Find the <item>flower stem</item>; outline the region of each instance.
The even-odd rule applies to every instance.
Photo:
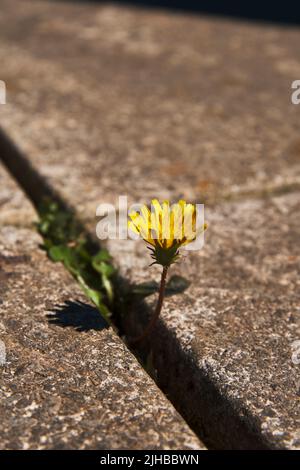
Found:
[[[167,274],[169,266],[164,266],[162,271],[160,285],[158,298],[154,314],[151,319],[149,323],[141,335],[131,340],[132,343],[135,343],[143,341],[146,337],[148,337],[154,328],[160,315],[163,303],[165,291],[166,281]]]

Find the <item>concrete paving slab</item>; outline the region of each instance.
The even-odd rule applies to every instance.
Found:
[[[17,226],[10,217],[0,228],[0,421],[0,449],[203,449],[204,447],[111,328],[107,325],[98,312],[86,299],[75,282],[61,265],[51,263],[39,247],[41,240],[38,234],[28,227],[23,227],[18,223],[23,216],[18,218]],[[0,167],[1,192],[0,197],[1,204],[8,195],[15,216],[15,199],[20,203],[19,212],[34,215],[34,211],[21,192]],[[5,205],[11,206],[6,199]]]
[[[298,108],[290,102],[291,84],[300,70],[297,48],[299,30],[151,11],[112,6],[59,4],[24,1],[17,16],[10,3],[3,1],[0,57],[6,58],[5,79],[11,88],[9,103],[0,108],[2,124],[42,175],[95,229],[95,207],[101,202],[115,202],[118,194],[128,194],[130,202],[149,201],[151,197],[176,199],[182,196],[190,200],[214,202],[244,196],[246,201],[222,205],[207,212],[210,226],[204,250],[187,258],[176,271],[191,281],[191,287],[182,295],[167,299],[161,323],[152,344],[160,383],[198,431],[217,447],[299,448],[299,365],[295,363],[295,342],[299,340],[299,248],[299,168]],[[143,243],[120,243],[116,241],[109,245],[125,277],[137,282],[158,276],[158,271],[149,269]]]
[[[160,325],[150,339],[155,352],[155,367],[159,372],[158,381],[175,402],[182,403],[182,410],[203,436],[215,435],[214,447],[254,448],[258,447],[300,449],[299,369],[300,311],[299,295],[300,279],[299,273],[300,259],[299,237],[300,231],[300,192],[265,200],[252,200],[231,204],[224,204],[213,210],[207,210],[206,216],[209,226],[204,247],[201,251],[188,253],[169,273],[179,275],[191,283],[184,293],[166,297]],[[151,279],[159,281],[159,269],[147,268],[151,260],[143,242],[129,242],[126,247],[111,241],[109,247],[119,261],[123,275],[137,283]],[[128,325],[128,331],[132,333],[139,317],[146,311],[143,302]],[[155,299],[152,295],[147,299],[148,315],[153,311]]]
[[[176,199],[181,196],[197,201],[204,199],[213,202],[222,197],[239,197],[244,194],[274,190],[279,191],[300,186],[298,107],[291,103],[291,83],[298,78],[300,71],[298,48],[300,33],[297,29],[182,14],[101,4],[45,2],[23,0],[16,15],[15,1],[3,0],[1,9],[0,24],[0,57],[6,64],[1,77],[7,84],[7,105],[0,108],[1,122],[22,145],[43,174],[58,185],[62,193],[73,201],[86,218],[94,211],[95,201],[115,202],[115,189],[121,194],[129,194],[133,200],[170,197]]]

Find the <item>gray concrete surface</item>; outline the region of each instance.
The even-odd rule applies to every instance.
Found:
[[[5,209],[0,230],[0,418],[0,449],[205,449],[196,437],[112,329],[107,326],[96,309],[88,302],[75,282],[60,264],[52,264],[40,247],[42,240],[28,223],[36,218],[33,209],[12,180],[0,166],[0,207]],[[19,224],[25,214],[27,218],[26,227]],[[15,200],[20,205],[16,209]]]
[[[152,197],[176,199],[182,197],[198,202],[206,201],[209,226],[204,250],[190,255],[174,270],[190,280],[192,285],[184,294],[168,298],[152,346],[160,384],[199,432],[216,447],[238,447],[299,448],[299,365],[292,363],[293,344],[299,337],[299,159],[299,108],[290,103],[291,82],[299,77],[300,63],[297,50],[300,34],[298,29],[118,7],[109,5],[77,5],[25,1],[15,15],[13,2],[4,1],[0,18],[0,57],[7,64],[2,78],[8,83],[8,104],[0,108],[1,123],[33,165],[95,231],[95,209],[100,202],[115,202],[118,194],[127,194],[130,202],[148,202]],[[122,243],[112,240],[109,245],[124,277],[137,282],[159,277],[158,270],[148,268],[149,260],[142,243]],[[133,327],[129,317],[125,324]]]

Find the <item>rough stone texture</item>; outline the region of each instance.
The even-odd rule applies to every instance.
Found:
[[[188,279],[192,285],[182,294],[166,298],[160,328],[151,338],[155,343],[157,369],[164,372],[158,378],[161,386],[179,403],[185,403],[185,412],[199,431],[207,438],[217,428],[220,440],[213,445],[227,448],[231,446],[243,448],[260,447],[300,449],[300,411],[299,407],[300,387],[300,340],[299,268],[300,264],[299,234],[300,230],[300,193],[294,193],[269,200],[249,200],[233,204],[225,204],[213,211],[206,211],[209,225],[204,249],[199,252],[191,252],[171,271]],[[148,273],[147,266],[150,260],[141,241],[127,255],[136,256],[136,263],[123,267],[125,276],[139,282]],[[244,439],[241,423],[252,432]],[[159,275],[152,270],[152,278],[159,280]],[[222,403],[213,395],[217,392],[222,398]],[[255,435],[261,439],[261,443],[253,440]],[[199,412],[195,412],[195,401],[198,405]],[[111,243],[111,248],[116,249],[118,245]],[[116,257],[124,259],[121,253]],[[149,297],[149,307],[153,306]]]
[[[206,210],[210,225],[204,251],[191,254],[175,270],[191,280],[191,287],[182,295],[167,299],[160,328],[153,339],[153,349],[160,383],[203,436],[216,447],[248,447],[299,448],[299,365],[292,362],[295,341],[299,339],[299,192],[300,177],[298,124],[300,108],[290,103],[291,82],[299,77],[300,66],[298,50],[300,30],[111,6],[57,4],[24,0],[16,16],[12,1],[3,1],[0,19],[0,58],[7,64],[2,77],[8,84],[8,104],[0,108],[1,122],[30,160],[55,188],[86,220],[92,220],[98,203],[115,201],[118,194],[128,194],[130,202],[147,201],[152,197],[177,199],[181,195],[191,200],[217,202],[225,198],[246,197],[244,202],[223,204],[214,210]],[[159,276],[157,270],[148,271],[149,261],[142,243],[121,243],[117,241],[109,244],[125,277],[138,282]]]
[[[0,17],[0,57],[5,64],[0,77],[7,82],[8,104],[0,109],[1,120],[38,166],[42,173],[48,176],[87,218],[95,214],[95,202],[115,202],[116,192],[129,195],[132,200],[148,199],[153,196],[176,198],[180,196],[199,201],[205,198],[213,201],[221,196],[235,197],[242,193],[257,192],[300,185],[299,147],[300,143],[298,132],[299,109],[291,103],[291,83],[300,76],[299,45],[300,29],[292,29],[160,12],[113,6],[30,1],[17,2],[18,15],[13,0],[2,0]],[[65,180],[68,171],[69,185]]]
[[[89,305],[77,286],[61,265],[53,265],[39,248],[42,239],[29,228],[16,227],[10,221],[0,228],[0,336],[1,341],[0,356],[3,360],[3,344],[6,351],[6,361],[0,361],[0,449],[69,449],[200,449],[204,447],[141,367],[112,329],[108,328],[96,309]],[[1,204],[8,194],[14,202],[16,198],[21,202],[20,213],[24,207],[33,215],[33,211],[21,193],[0,168],[0,182],[5,184],[6,192],[3,200],[3,185],[0,197]]]
[[[29,201],[25,198],[23,193],[19,190],[17,190],[16,184],[4,169],[1,166],[0,175],[0,226],[9,225],[25,227],[32,227],[36,217],[35,211]]]

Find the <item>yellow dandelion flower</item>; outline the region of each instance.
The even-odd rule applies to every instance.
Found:
[[[139,235],[150,245],[154,262],[163,266],[168,266],[177,260],[179,255],[178,248],[194,241],[198,234],[202,231],[206,229],[206,224],[198,228],[196,223],[197,221],[197,212],[196,205],[186,203],[183,199],[177,203],[170,205],[169,201],[164,201],[161,205],[157,199],[152,199],[150,209],[145,205],[141,208],[140,212],[133,212],[129,213],[130,220],[128,223],[130,230]]]
[[[152,199],[150,208],[145,205],[141,208],[140,212],[130,212],[128,224],[130,230],[137,234],[148,244],[152,254],[151,255],[154,260],[153,264],[158,264],[163,266],[160,283],[158,300],[154,314],[144,332],[136,338],[131,339],[132,343],[140,342],[146,338],[153,329],[161,312],[164,297],[167,273],[170,265],[178,260],[179,252],[179,248],[195,240],[199,233],[203,232],[207,227],[206,223],[197,227],[197,210],[196,205],[187,203],[183,200],[179,200],[176,204],[170,205],[169,201],[164,201],[161,205],[157,199]]]

